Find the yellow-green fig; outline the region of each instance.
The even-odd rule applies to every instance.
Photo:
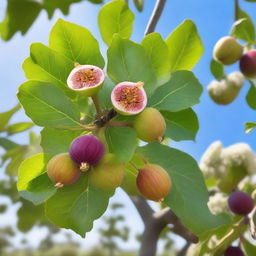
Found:
[[[55,187],[60,188],[66,185],[70,185],[76,182],[79,178],[81,174],[81,172],[78,165],[72,161],[68,153],[62,153],[53,157],[49,162],[47,166],[47,173],[50,179],[52,180],[55,185]]]
[[[143,167],[144,168],[139,169],[139,173],[136,180],[138,189],[143,196],[148,199],[159,202],[163,201],[171,189],[172,185],[171,179],[169,175],[161,166],[154,164],[148,164]]]
[[[233,64],[238,61],[241,57],[243,52],[243,48],[236,40],[236,39],[230,36],[224,36],[226,37],[222,37],[216,44],[214,48],[213,53],[214,59],[224,64],[225,65],[229,65]]]
[[[158,142],[162,141],[166,128],[166,123],[164,118],[160,112],[157,109],[153,108],[145,108],[142,112],[135,117],[134,124],[134,128],[136,131],[138,138],[146,142]]]
[[[124,176],[125,168],[123,164],[117,161],[114,155],[109,153],[103,157],[103,159],[90,171],[89,176],[89,180],[92,185],[98,188],[105,190],[110,190],[115,189],[122,184]]]

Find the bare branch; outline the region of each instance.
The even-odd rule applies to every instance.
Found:
[[[130,196],[131,199],[138,211],[145,225],[149,222],[151,221],[154,212],[153,210],[150,206],[145,199],[139,196]]]
[[[145,31],[144,35],[146,35],[153,32],[154,31],[159,19],[161,15],[163,10],[166,3],[166,0],[156,0],[156,3],[153,11],[147,26]]]

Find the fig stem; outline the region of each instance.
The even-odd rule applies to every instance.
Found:
[[[105,125],[110,126],[123,126],[132,127],[133,125],[133,123],[127,122],[110,122]]]
[[[96,95],[91,96],[92,99],[96,109],[97,115],[100,115],[98,116],[102,115],[102,113],[99,102],[97,93]]]
[[[240,10],[239,4],[239,0],[234,0],[235,2],[235,6],[234,11],[235,9],[234,16],[235,21],[239,19],[239,8]]]

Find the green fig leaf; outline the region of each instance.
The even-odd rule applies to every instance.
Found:
[[[116,1],[112,1],[103,6],[100,11],[98,17],[98,22],[101,35],[104,41],[107,45],[110,45],[114,34],[118,34],[121,38],[127,39],[131,36],[132,32],[133,25],[134,19],[134,15],[130,10],[127,5],[128,4],[123,1],[120,0]]]
[[[246,99],[247,103],[249,106],[250,107],[255,110],[256,110],[256,89],[255,85],[253,81],[249,81],[250,83],[250,88],[246,96]]]
[[[194,23],[190,20],[185,20],[182,24],[177,27],[168,37],[166,40],[169,49],[170,57],[171,71],[173,72],[179,70],[191,70],[196,64],[202,56],[204,50],[202,42],[198,34],[197,29]]]
[[[170,79],[170,75],[171,65],[169,59],[169,50],[167,45],[159,33],[154,32],[149,34],[143,39],[142,44],[142,45],[151,61],[153,68],[155,71],[158,85],[161,85],[165,83]]]
[[[188,108],[198,103],[202,92],[202,86],[194,75],[191,71],[177,71],[172,74],[171,78],[168,82],[157,89],[154,94],[149,100],[148,105],[151,107],[161,110],[173,111],[174,112],[183,110]]]
[[[107,53],[108,57],[108,62],[107,71],[109,76],[113,81],[117,83],[125,81],[137,82],[140,81],[144,82],[144,88],[148,95],[152,94],[156,87],[156,80],[155,73],[153,69],[149,58],[148,57],[146,52],[142,46],[131,41],[127,39],[122,39],[119,35],[114,35],[112,42],[109,48]]]
[[[52,155],[40,153],[29,158],[23,161],[19,167],[17,187],[19,192],[21,196],[37,205],[40,204],[53,195],[57,191],[53,184],[48,177],[46,167],[49,160],[51,159]]]
[[[106,130],[105,134],[107,143],[108,144],[109,152],[115,154],[115,155],[118,159],[121,162],[127,162],[131,159],[134,154],[135,150],[137,146],[137,139],[135,131],[131,128],[129,127],[108,127]]]
[[[199,124],[197,116],[194,111],[190,108],[177,112],[163,111],[161,112],[165,119],[166,123],[166,131],[165,135],[170,138],[176,141],[187,140],[194,140],[199,128]]]
[[[53,127],[59,128],[68,127],[79,127],[80,113],[78,109],[64,94],[59,88],[51,84],[38,81],[31,81],[24,82],[19,88],[18,94],[17,96],[27,115],[32,119],[34,123],[40,126]]]
[[[55,51],[44,45],[40,43],[33,43],[30,49],[30,53],[31,57],[26,59],[23,64],[23,69],[27,78],[32,80],[36,80],[53,84],[57,86],[64,91],[66,95],[74,98],[76,96],[75,92],[68,88],[67,83],[67,79],[70,72],[74,67],[74,63],[69,59]]]
[[[41,132],[41,147],[43,148],[44,152],[45,153],[55,155],[60,153],[64,153],[69,151],[69,148],[72,141],[77,137],[81,135],[81,131],[77,131],[59,130],[52,128],[44,128]]]
[[[94,220],[97,219],[105,212],[108,205],[109,198],[112,196],[112,192],[108,192],[100,190],[88,185],[88,179],[86,175],[82,175],[78,182],[72,185],[59,189],[55,195],[49,199],[46,203],[46,215],[49,220],[59,227],[71,229],[83,237],[85,237],[85,233],[90,231],[92,229]]]
[[[59,19],[52,29],[50,35],[49,44],[50,48],[65,56],[70,59],[73,63],[78,63],[82,65],[88,64],[97,66],[103,69],[104,65],[104,59],[100,52],[99,45],[97,41],[94,37],[89,30],[81,26]]]

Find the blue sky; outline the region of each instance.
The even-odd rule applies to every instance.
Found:
[[[15,94],[19,85],[26,80],[21,67],[23,61],[29,54],[29,47],[32,42],[41,42],[47,44],[49,32],[52,26],[56,21],[60,17],[64,19],[84,26],[90,30],[99,41],[103,52],[107,49],[102,42],[97,27],[97,14],[100,7],[85,2],[72,5],[69,16],[64,16],[58,11],[54,14],[53,20],[49,21],[45,12],[42,12],[37,20],[27,34],[24,37],[17,33],[12,40],[8,42],[0,41],[0,73],[1,81],[0,86],[1,90],[0,95],[0,112],[7,110],[16,104],[17,100]],[[171,31],[185,19],[192,19],[196,24],[204,45],[205,49],[204,55],[194,70],[195,73],[205,89],[210,82],[213,78],[209,70],[209,65],[212,54],[212,49],[215,43],[219,38],[228,34],[234,19],[234,0],[168,0],[163,14],[156,29],[161,34],[163,38],[167,37]],[[233,104],[223,107],[215,104],[209,99],[206,89],[201,98],[201,103],[194,108],[198,115],[200,123],[200,130],[197,136],[196,142],[187,142],[177,143],[171,142],[171,145],[180,149],[190,154],[199,161],[201,156],[210,143],[216,140],[221,140],[225,146],[239,142],[247,142],[256,150],[255,142],[256,136],[256,132],[249,135],[244,134],[244,123],[247,121],[256,121],[256,112],[250,109],[245,102],[245,96],[249,88],[248,82],[246,83],[239,96]],[[150,15],[155,1],[146,1],[144,13],[138,13],[131,4],[131,8],[136,13],[136,19],[132,39],[138,42],[142,40],[145,27]],[[113,199],[115,201],[125,200],[130,215],[127,215],[128,225],[134,228],[135,232],[141,232],[142,226],[136,212],[123,193],[119,192]],[[256,3],[248,3],[243,0],[240,0],[242,9],[248,12],[252,17],[256,17]],[[85,241],[88,246],[94,244],[97,238],[96,232],[91,232]],[[22,111],[12,121],[18,121],[27,120]],[[132,240],[123,247],[127,248],[136,248],[137,244]],[[21,143],[26,143],[27,139],[22,134],[15,137]],[[7,213],[14,217],[7,219],[7,215],[4,217],[6,221],[12,222],[15,220],[14,211]],[[227,73],[238,69],[237,64],[226,68]],[[35,231],[30,234],[31,243],[36,243],[35,235],[38,231]],[[1,0],[0,9],[0,18],[3,17],[4,9],[4,5]],[[102,224],[98,220],[95,225],[98,227]]]

